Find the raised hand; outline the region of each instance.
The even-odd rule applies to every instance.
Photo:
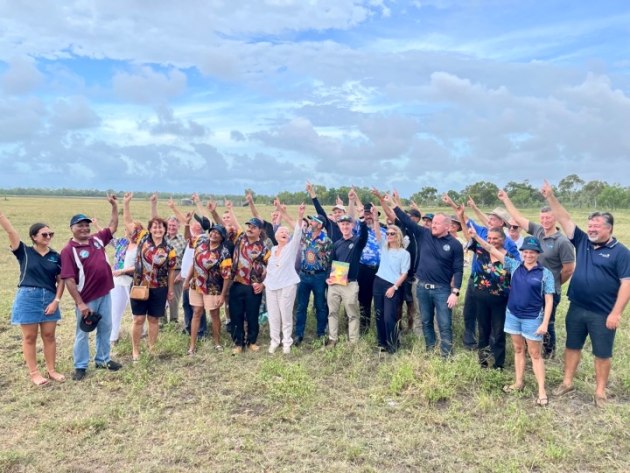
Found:
[[[176,209],[175,208],[175,203],[171,196],[168,200],[167,203],[167,207],[168,207],[172,210]]]
[[[191,197],[191,201],[192,200],[194,204],[198,204],[200,201],[199,195],[197,193],[193,193]]]
[[[372,189],[371,187],[370,193],[381,201],[383,200],[383,196],[380,192],[379,190],[374,187]]]
[[[348,197],[349,201],[356,201],[357,197],[356,191],[355,190],[353,186],[349,191],[348,193]]]
[[[229,200],[226,199],[224,202],[225,208],[231,211],[233,208],[233,203]]]
[[[106,198],[108,201],[112,206],[116,206],[117,204],[117,199],[116,195],[112,194],[107,194]]]
[[[157,203],[158,199],[158,197],[157,193],[153,193],[149,198],[149,201],[152,203]]]
[[[392,201],[396,204],[394,205],[400,206],[401,204],[400,197],[398,191],[394,189],[392,193]]]
[[[306,208],[304,203],[301,203],[298,208],[298,216],[301,221],[303,217],[305,212],[305,208]]]
[[[339,195],[337,195],[336,200],[336,205],[340,205],[343,206],[344,204],[343,200],[341,199]]]
[[[245,197],[247,202],[250,204],[254,203],[254,201],[253,196],[251,192],[246,192]]]
[[[541,193],[545,199],[554,196],[552,187],[547,180],[544,180],[544,182],[541,188]]]
[[[208,201],[206,206],[210,212],[212,212],[216,211],[217,205],[216,201],[212,199],[208,200]]]
[[[420,208],[419,207],[415,202],[416,201],[410,200],[410,204],[411,208],[412,208],[420,212]]]
[[[472,197],[470,195],[467,200],[467,203],[468,207],[473,208],[473,209],[477,208],[476,204]]]
[[[133,193],[131,192],[126,192],[124,195],[123,199],[123,203],[125,204],[129,204],[133,197]]]
[[[505,202],[509,197],[505,190],[501,189],[500,189],[497,194],[497,196],[500,201]]]

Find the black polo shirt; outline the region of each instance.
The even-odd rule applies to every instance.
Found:
[[[18,283],[18,287],[35,287],[48,289],[52,292],[56,292],[56,278],[59,274],[61,270],[60,254],[51,249],[43,256],[36,251],[32,246],[27,246],[21,241],[18,247],[12,252],[18,260],[20,268],[20,278]]]

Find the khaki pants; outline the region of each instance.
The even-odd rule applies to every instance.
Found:
[[[359,338],[359,331],[360,325],[359,316],[360,312],[358,298],[359,287],[357,281],[351,281],[347,286],[337,285],[330,285],[328,289],[327,300],[329,311],[328,319],[329,335],[330,340],[337,342],[338,336],[338,316],[341,305],[343,303],[348,320],[349,341],[355,343]]]

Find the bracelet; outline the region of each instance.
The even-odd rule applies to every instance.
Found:
[[[396,292],[398,289],[399,289],[397,285],[394,284],[392,287],[393,287]]]
[[[59,303],[60,301],[60,299],[59,298],[55,298],[54,301],[55,302]]]

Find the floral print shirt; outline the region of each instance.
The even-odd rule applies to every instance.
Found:
[[[231,278],[234,281],[246,285],[251,285],[255,283],[262,283],[266,275],[266,266],[270,256],[269,248],[260,239],[252,243],[248,239],[244,231],[236,240],[232,259]]]
[[[477,258],[478,266],[472,268],[471,278],[475,289],[487,292],[492,295],[506,297],[509,295],[511,279],[509,272],[500,261],[493,262],[488,252],[482,248],[474,240],[470,248],[475,254]]]

